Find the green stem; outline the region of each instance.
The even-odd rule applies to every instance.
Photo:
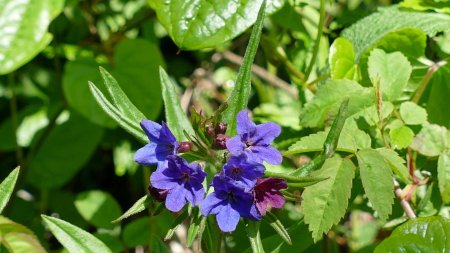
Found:
[[[325,0],[320,0],[320,17],[319,21],[317,34],[316,39],[313,50],[313,54],[305,74],[305,82],[307,81],[312,71],[312,69],[314,65],[318,54],[320,43],[321,38],[323,30],[325,17]]]
[[[22,171],[24,170],[25,164],[23,152],[18,142],[17,135],[18,123],[19,125],[18,119],[17,100],[15,90],[14,78],[13,74],[9,74],[8,77],[8,83],[11,94],[10,105],[10,110],[13,129],[15,149],[17,162],[18,162],[20,166]]]
[[[423,94],[433,75],[439,68],[447,64],[447,62],[445,61],[440,61],[436,63],[435,63],[429,67],[429,68],[426,74],[423,78],[412,100],[412,102],[417,103],[415,104],[419,103],[420,99]]]

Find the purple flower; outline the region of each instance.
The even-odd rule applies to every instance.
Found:
[[[157,123],[150,120],[142,120],[140,124],[142,128],[148,137],[150,141],[150,143],[141,148],[136,152],[134,156],[134,160],[138,163],[142,165],[153,165],[157,163],[158,167],[163,165],[166,160],[167,156],[176,154],[179,144],[170,130],[164,122],[160,125]]]
[[[192,204],[192,206],[198,205],[203,199],[205,192],[202,183],[206,176],[206,173],[202,171],[201,166],[195,163],[188,164],[183,158],[173,155],[167,156],[167,163],[160,167],[151,175],[150,180],[151,185],[156,188],[162,190],[167,190],[167,196],[165,201],[165,205],[168,210],[175,212],[179,211],[183,208],[187,201]]]
[[[223,175],[221,176],[215,176],[213,180],[213,186],[215,191],[207,196],[200,205],[200,211],[205,216],[212,214],[216,214],[216,220],[220,229],[224,232],[230,232],[234,231],[241,217],[257,220],[261,219],[261,217],[256,209],[252,194],[244,190],[242,183],[236,181],[229,177]]]
[[[272,122],[257,125],[249,119],[247,110],[241,110],[237,116],[237,131],[238,135],[230,139],[226,142],[226,146],[231,154],[236,155],[243,152],[251,159],[260,163],[265,161],[271,164],[280,164],[282,161],[282,157],[280,152],[269,144],[280,134],[281,130],[280,126]]]
[[[149,185],[148,190],[150,194],[156,201],[160,202],[164,202],[167,196],[167,194],[168,190],[164,190],[158,189],[154,187],[151,185]]]
[[[255,202],[256,202],[256,206],[260,214],[263,216],[266,214],[266,211],[269,206],[276,208],[280,208],[285,204],[285,199],[279,190],[288,188],[285,180],[276,178],[272,178],[268,177],[269,178],[258,178],[255,186],[253,190]]]
[[[244,153],[237,156],[231,156],[228,161],[223,168],[223,173],[227,176],[235,180],[240,181],[245,185],[245,190],[248,191],[252,189],[256,182],[256,179],[264,175],[265,168],[262,164],[254,162],[255,161],[248,160]]]

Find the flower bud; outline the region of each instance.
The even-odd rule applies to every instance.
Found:
[[[223,122],[221,122],[217,124],[215,128],[215,133],[218,134],[225,134],[225,133],[227,129],[227,123]]]
[[[149,185],[148,189],[150,194],[156,201],[160,202],[164,202],[166,199],[166,195],[167,197],[168,190],[163,190],[152,187],[154,186]]]
[[[192,142],[188,141],[181,141],[183,142],[179,142],[179,146],[177,150],[178,153],[185,153],[191,151],[193,146]]]
[[[213,147],[217,149],[225,149],[226,147],[226,142],[230,137],[224,134],[219,134],[215,137]]]
[[[205,127],[206,132],[209,136],[213,137],[215,136],[215,132],[214,125],[212,123],[208,123]]]

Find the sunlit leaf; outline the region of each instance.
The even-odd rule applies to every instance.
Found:
[[[42,246],[37,238],[32,231],[24,226],[14,222],[0,215],[0,234],[1,236],[0,245],[5,247],[9,251],[7,252],[16,253],[26,252],[29,253],[45,253],[46,251]]]
[[[403,159],[393,150],[385,148],[379,148],[375,150],[382,155],[384,159],[388,162],[393,172],[398,176],[399,176],[402,181],[406,183],[410,183],[411,181],[411,177],[409,173],[408,169],[405,165],[405,160]]]
[[[2,212],[9,200],[14,190],[15,185],[19,175],[20,167],[18,167],[15,169],[1,182],[0,187],[0,213]]]
[[[450,134],[446,128],[437,125],[431,124],[426,124],[414,138],[412,143],[411,148],[426,156],[437,156],[450,146]]]
[[[400,107],[399,111],[403,121],[408,125],[418,125],[423,124],[427,122],[427,113],[425,109],[416,104],[408,101],[401,104]]]
[[[331,69],[331,77],[334,79],[347,79],[359,81],[360,77],[359,68],[355,61],[355,56],[353,47],[351,43],[345,38],[339,37],[333,43],[330,48],[329,62]]]
[[[442,198],[445,204],[450,202],[450,152],[447,151],[439,156],[437,171],[438,169],[438,183]]]
[[[138,213],[142,212],[146,207],[151,200],[151,199],[150,195],[145,195],[134,203],[132,207],[131,207],[123,214],[118,218],[113,221],[114,222],[118,222],[131,216]]]

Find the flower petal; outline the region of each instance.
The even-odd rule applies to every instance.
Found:
[[[272,192],[268,192],[264,195],[266,196],[265,199],[267,199],[270,205],[271,206],[275,208],[280,208],[284,205],[285,201],[285,199],[281,193],[277,191],[270,191]]]
[[[234,155],[237,155],[243,152],[245,148],[245,145],[241,140],[240,136],[236,136],[232,138],[228,140],[227,139],[226,146],[227,148],[230,153]]]
[[[168,175],[170,172],[166,167],[159,167],[156,171],[152,173],[150,178],[150,182],[152,186],[158,189],[167,190],[169,190],[179,186],[179,184],[177,178],[172,177],[170,174]]]
[[[223,206],[220,211],[216,216],[216,219],[220,229],[224,232],[231,232],[235,230],[240,218],[239,212],[232,208],[230,204],[228,202],[227,205]]]
[[[192,206],[195,206],[201,203],[203,199],[205,192],[205,191],[202,185],[200,184],[192,184],[192,186],[187,186],[189,187],[188,192],[188,194],[186,194],[186,198],[188,202],[192,204]]]
[[[267,122],[269,123],[264,123],[256,126],[256,130],[254,135],[251,138],[253,142],[254,145],[267,145],[271,144],[274,139],[279,136],[281,132],[281,128],[278,124],[271,122]]]
[[[248,116],[249,111],[247,110],[241,110],[237,115],[237,133],[240,135],[247,133],[255,131],[256,125],[253,121],[251,121]]]
[[[153,121],[149,120],[142,120],[140,123],[141,127],[144,131],[148,137],[151,142],[159,142],[161,129],[161,125]]]
[[[156,143],[150,143],[139,149],[138,149],[134,155],[134,160],[138,163],[142,165],[151,165],[156,164],[160,161],[159,160],[156,153],[157,145]]]
[[[202,214],[202,215],[206,216],[210,214],[217,214],[221,209],[225,203],[225,200],[221,198],[220,199],[216,193],[217,192],[214,192],[210,194],[201,202],[200,206],[200,210]]]
[[[186,203],[186,195],[190,193],[185,189],[183,185],[181,185],[169,190],[169,191],[166,198],[166,201],[165,205],[167,209],[173,212],[177,212],[181,210],[184,206]]]
[[[176,138],[175,137],[165,122],[162,122],[162,124],[160,134],[160,140],[164,140],[165,142],[174,143],[176,142]]]
[[[255,146],[251,148],[251,151],[261,159],[271,164],[276,165],[280,164],[282,161],[282,157],[280,151],[279,152],[276,148],[269,146]]]

